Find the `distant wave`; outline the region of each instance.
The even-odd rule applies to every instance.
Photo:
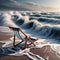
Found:
[[[20,20],[16,21],[16,24],[20,26],[21,25],[25,22],[24,21],[23,19],[18,19]]]
[[[47,18],[39,18],[38,21],[41,22],[53,24],[60,24],[60,20],[59,19]]]

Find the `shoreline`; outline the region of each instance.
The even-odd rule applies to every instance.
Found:
[[[60,56],[59,58],[57,54],[56,56],[56,52],[52,50],[50,46],[46,45],[48,46],[45,46],[41,48],[31,48],[30,51],[31,52],[40,56],[45,59],[48,58],[50,59],[48,60],[60,60]],[[25,56],[26,55],[20,56],[14,56],[10,55],[12,56],[7,55],[9,56],[4,56],[0,57],[0,60],[7,60],[5,59],[10,60],[30,60],[29,57]],[[0,41],[10,40],[8,39],[14,35],[10,34],[10,31],[9,33],[5,32],[7,33],[3,32],[0,32]],[[0,48],[1,48],[3,44],[0,43]]]

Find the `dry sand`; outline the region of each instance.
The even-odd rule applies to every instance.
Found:
[[[31,52],[40,56],[44,58],[47,58],[45,57],[49,56],[49,60],[60,60],[60,58],[55,54],[56,52],[51,49],[50,46],[44,46],[46,47],[38,48],[34,48],[30,49]],[[26,56],[18,56],[20,57],[14,56],[2,56],[4,57],[0,57],[0,60],[31,60]],[[9,38],[13,35],[6,33],[0,32],[0,41],[5,40],[9,40]],[[2,44],[0,42],[0,47],[2,47]]]

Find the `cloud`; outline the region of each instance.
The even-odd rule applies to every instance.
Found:
[[[33,2],[23,3],[25,4],[19,3],[15,0],[0,0],[0,10],[16,10],[25,11],[29,10],[27,11],[51,11],[56,10],[56,9],[49,7],[42,6]]]
[[[14,0],[0,0],[0,10],[28,10],[25,8],[19,6],[21,5]]]

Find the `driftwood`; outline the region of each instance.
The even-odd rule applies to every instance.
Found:
[[[27,36],[20,28],[12,27],[8,27],[14,31],[15,30],[20,31],[25,37],[25,47],[24,48],[20,47],[20,48],[24,49],[28,47],[29,45],[33,44],[35,46],[34,42],[39,39],[34,39],[29,36]],[[14,37],[13,41],[14,39],[13,44],[14,47],[23,42],[23,40],[16,45],[15,44],[15,39],[16,41],[15,37],[16,35],[14,33]],[[27,44],[28,41],[32,42],[29,44]]]

